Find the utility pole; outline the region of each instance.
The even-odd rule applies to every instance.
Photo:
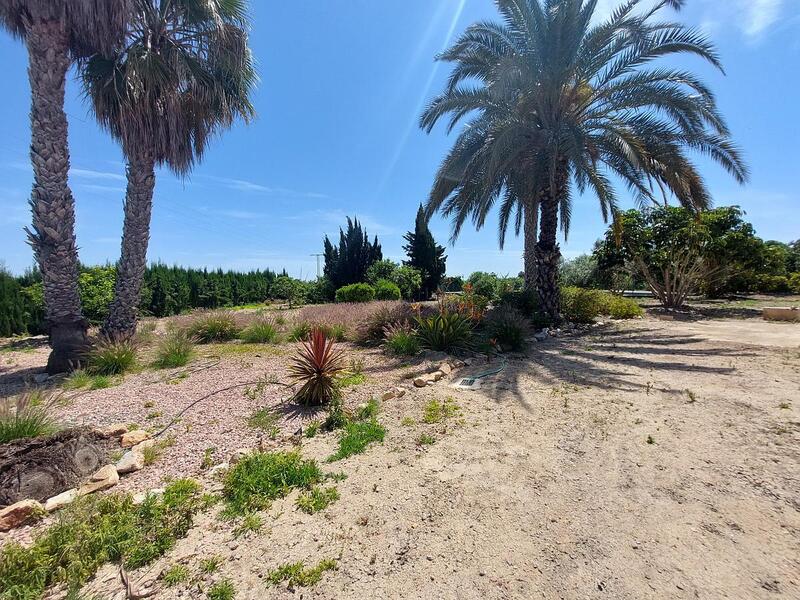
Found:
[[[319,280],[320,274],[321,276],[320,269],[320,257],[324,257],[324,254],[320,253],[316,253],[318,254],[311,254],[310,256],[316,257],[316,263],[317,277]]]

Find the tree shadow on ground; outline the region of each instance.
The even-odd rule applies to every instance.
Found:
[[[555,387],[570,384],[610,391],[649,391],[652,387],[642,378],[648,371],[697,373],[726,376],[737,372],[737,368],[694,364],[691,357],[710,356],[740,358],[754,355],[735,348],[694,348],[690,346],[707,341],[700,337],[668,334],[657,330],[644,328],[631,331],[596,332],[590,337],[551,338],[530,347],[524,355],[510,356],[504,373],[498,380],[502,389],[508,392],[527,410],[531,410],[522,390],[523,378],[533,379],[542,384]],[[669,360],[655,360],[652,355],[669,356]],[[675,391],[670,389],[662,389],[667,394]],[[491,379],[485,383],[491,386]],[[603,337],[595,337],[598,332]]]

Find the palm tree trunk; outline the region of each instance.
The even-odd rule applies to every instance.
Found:
[[[555,190],[551,190],[549,186],[542,191],[540,198],[541,211],[540,224],[540,232],[535,252],[537,275],[537,286],[540,310],[555,324],[561,322],[560,305],[560,293],[558,285],[558,269],[561,256],[559,247],[556,240],[558,227],[558,212],[562,195],[566,190],[568,174],[562,162],[554,178],[555,184]]]
[[[124,223],[120,259],[117,266],[114,298],[101,330],[105,336],[117,339],[128,339],[136,333],[137,313],[146,265],[147,251],[149,239],[152,204],[155,183],[154,160],[151,152],[130,152],[127,173],[128,180],[124,210]]]
[[[535,290],[537,282],[536,250],[539,208],[535,201],[525,205],[524,224],[524,282],[525,290]]]
[[[32,19],[26,38],[29,56],[29,76],[32,98],[30,119],[32,132],[31,153],[34,181],[30,203],[32,210],[32,230],[25,228],[42,275],[45,307],[52,351],[48,360],[47,371],[52,374],[67,371],[78,366],[88,344],[87,337],[88,324],[82,315],[78,284],[78,256],[74,228],[75,221],[74,200],[68,185],[69,158],[66,114],[64,110],[65,80],[70,63],[68,52],[68,35],[62,22]]]

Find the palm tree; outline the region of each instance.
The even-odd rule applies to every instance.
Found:
[[[64,372],[78,363],[87,343],[87,323],[82,314],[78,288],[78,256],[74,228],[75,214],[73,197],[68,184],[69,158],[66,115],[64,111],[65,78],[72,60],[95,51],[110,51],[120,39],[127,10],[127,0],[4,0],[0,5],[0,25],[26,42],[29,58],[29,77],[32,101],[30,114],[32,139],[30,151],[34,177],[30,202],[33,216],[32,229],[25,229],[42,275],[47,320],[52,350],[47,367],[49,373]]]
[[[178,175],[185,175],[202,156],[209,140],[215,133],[232,125],[237,116],[248,122],[255,114],[248,96],[257,80],[247,40],[246,2],[241,0],[133,0],[130,24],[124,49],[112,56],[94,55],[82,67],[82,77],[86,94],[98,120],[120,143],[127,161],[127,185],[121,255],[118,263],[114,298],[101,332],[110,337],[128,337],[135,332],[138,306],[146,263],[156,166],[165,165]]]
[[[685,0],[660,0],[647,9],[641,0],[626,0],[607,20],[593,25],[598,0],[495,0],[504,22],[479,22],[469,27],[438,59],[456,63],[444,92],[433,100],[421,116],[421,126],[429,132],[442,117],[449,116],[449,132],[462,120],[471,117],[438,170],[426,207],[428,217],[437,211],[452,218],[454,239],[469,217],[479,229],[498,200],[500,246],[513,219],[517,235],[524,223],[526,287],[537,287],[541,310],[556,322],[561,318],[557,277],[560,254],[557,238],[559,223],[566,237],[569,230],[573,189],[594,191],[605,220],[617,212],[617,197],[612,180],[622,181],[639,204],[655,201],[655,189],[674,196],[683,205],[701,210],[712,202],[702,178],[686,154],[692,151],[711,157],[743,184],[748,173],[708,87],[690,72],[651,63],[667,55],[692,54],[722,69],[714,47],[702,34],[679,23],[659,18],[668,7],[679,9]]]

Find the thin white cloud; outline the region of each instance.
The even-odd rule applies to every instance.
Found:
[[[759,37],[771,26],[777,21],[780,16],[783,0],[739,0],[741,20],[740,25],[742,30],[748,37],[753,38]]]
[[[70,175],[73,177],[96,180],[126,181],[126,176],[118,173],[111,172],[77,168],[70,168]]]
[[[316,199],[329,198],[326,194],[314,192],[300,191],[277,187],[271,187],[252,181],[234,178],[228,178],[206,175],[198,175],[199,178],[218,183],[230,189],[245,193],[258,194]]]
[[[234,219],[243,220],[252,220],[265,218],[269,215],[257,212],[240,210],[213,210],[212,212],[217,215]]]
[[[124,195],[126,191],[125,188],[116,186],[110,186],[94,184],[79,184],[78,187],[80,189],[92,192],[96,192],[102,194],[109,194],[109,193],[117,195],[122,194]]]

